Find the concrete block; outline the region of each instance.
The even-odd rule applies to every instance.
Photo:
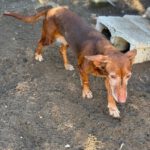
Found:
[[[95,3],[99,3],[110,2],[117,2],[119,0],[89,0]]]
[[[150,8],[149,6],[146,10],[146,11],[143,15],[144,18],[149,18],[150,20]]]
[[[150,21],[149,20],[142,17],[143,16],[133,15],[125,15],[124,18],[125,18],[137,26],[147,34],[149,34],[150,37]]]
[[[114,2],[117,2],[119,0],[88,0],[91,2],[96,4],[103,3],[108,3],[112,5],[113,6],[115,6]]]
[[[100,31],[101,32],[105,29],[106,29],[110,32],[111,36],[110,38],[113,45],[115,46],[122,51],[125,52],[128,50],[137,49],[137,55],[135,59],[135,63],[140,63],[146,61],[150,61],[150,21],[139,16],[131,16],[127,15],[123,17],[115,17],[111,16],[105,17],[107,16],[101,16],[97,18],[96,29]]]

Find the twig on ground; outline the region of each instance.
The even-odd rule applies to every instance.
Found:
[[[119,149],[119,150],[123,150],[122,149],[125,144],[123,143],[122,143]]]
[[[112,6],[116,7],[116,6],[111,0],[107,0],[107,2],[111,4]]]

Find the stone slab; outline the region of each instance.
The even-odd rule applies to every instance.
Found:
[[[135,24],[137,26],[147,34],[150,36],[150,20],[146,19],[141,16],[135,15],[125,15],[124,18]]]
[[[148,32],[147,33],[142,30],[136,25],[132,22],[128,21],[126,18],[120,17],[108,17],[102,16],[97,18],[97,22],[107,27],[111,33],[112,36],[121,37],[130,43],[132,47],[137,48],[141,48],[150,47],[150,35],[149,37],[150,31]]]
[[[104,16],[99,16],[97,19],[96,29],[102,32],[103,28],[107,28],[110,31],[111,35],[111,41],[115,46],[116,44],[116,43],[114,44],[113,41],[121,41],[120,39],[124,39],[126,41],[130,44],[130,50],[135,49],[137,49],[137,55],[135,61],[135,63],[138,63],[146,61],[150,61],[150,21],[140,16],[128,15],[123,16],[125,17]],[[118,37],[118,40],[113,40],[116,39],[117,39]],[[118,45],[120,44],[119,42]]]

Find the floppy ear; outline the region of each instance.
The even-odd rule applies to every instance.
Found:
[[[98,67],[102,64],[107,63],[109,60],[108,56],[100,55],[94,55],[92,56],[85,56],[86,59],[92,61],[96,67]]]
[[[131,50],[125,54],[132,62],[135,57],[137,53],[137,50],[135,49],[133,50]]]

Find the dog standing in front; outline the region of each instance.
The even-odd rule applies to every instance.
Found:
[[[62,56],[64,62],[64,66],[66,70],[74,70],[73,66],[69,63],[66,52],[68,46],[74,51],[77,57],[78,65],[82,87],[82,97],[92,98],[93,96],[89,86],[89,74],[96,76],[105,78],[105,83],[108,95],[108,107],[110,115],[116,118],[120,117],[120,113],[116,105],[116,102],[121,103],[125,103],[127,98],[127,85],[128,81],[131,76],[132,63],[134,58],[136,55],[136,50],[131,50],[124,54],[122,53],[109,42],[102,34],[91,27],[78,16],[67,8],[65,7],[57,7],[51,9],[39,12],[32,16],[23,16],[17,13],[9,12],[4,13],[4,15],[11,16],[23,21],[27,23],[32,23],[36,22],[39,18],[44,17],[43,23],[42,34],[41,38],[38,43],[38,45],[35,51],[35,59],[41,61],[43,60],[42,54],[42,50],[43,46],[51,44],[57,40],[61,42],[60,52]]]

